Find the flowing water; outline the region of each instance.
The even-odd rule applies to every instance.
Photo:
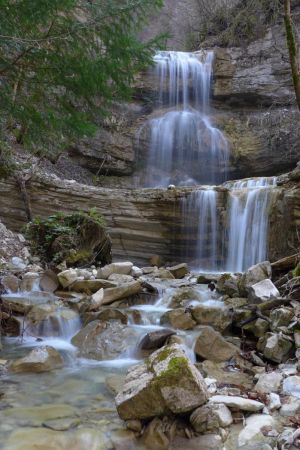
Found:
[[[178,52],[159,52],[154,58],[158,83],[158,107],[167,109],[148,122],[150,139],[149,151],[146,174],[144,185],[148,187],[165,187],[172,183],[179,185],[211,184],[220,183],[226,180],[226,172],[229,153],[227,142],[220,130],[213,126],[209,117],[209,102],[212,72],[213,52],[208,52],[201,54]]]

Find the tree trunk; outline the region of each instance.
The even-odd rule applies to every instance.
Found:
[[[294,27],[291,15],[291,4],[290,0],[284,0],[284,17],[286,33],[287,44],[290,58],[290,62],[293,82],[296,98],[299,110],[300,110],[300,80],[298,52],[298,48],[295,35]]]

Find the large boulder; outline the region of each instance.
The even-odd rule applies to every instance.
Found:
[[[77,279],[78,275],[76,270],[74,269],[68,269],[64,271],[63,271],[58,274],[58,278],[60,285],[64,288],[66,288],[73,284]]]
[[[175,331],[169,329],[163,328],[162,329],[150,332],[145,335],[140,342],[139,346],[141,350],[153,350],[162,347],[166,342],[169,337],[175,334],[176,334]]]
[[[98,360],[111,360],[116,358],[127,351],[129,347],[134,347],[137,340],[137,335],[135,331],[118,321],[113,321],[105,322],[96,320],[91,322],[79,331],[72,339],[72,344],[78,347],[80,357]]]
[[[84,293],[88,295],[94,294],[102,288],[104,289],[109,288],[116,287],[117,283],[110,281],[102,279],[96,279],[94,280],[91,279],[87,280],[77,280],[72,284],[69,287],[69,289],[75,292]]]
[[[246,296],[249,292],[249,288],[253,285],[261,281],[266,279],[270,279],[272,275],[272,269],[271,265],[269,261],[265,261],[252,266],[242,275],[239,285],[239,288],[241,296]]]
[[[233,419],[231,413],[227,406],[223,404],[209,403],[198,408],[194,411],[190,417],[190,421],[192,426],[197,433],[203,433],[207,432],[218,431],[220,427],[226,427],[232,425]]]
[[[102,288],[93,295],[91,301],[91,309],[96,309],[103,305],[107,305],[119,300],[139,293],[143,290],[141,284],[137,281],[133,281],[128,283],[125,283],[117,287],[112,288],[102,289]]]
[[[286,361],[290,355],[293,347],[293,342],[290,337],[284,335],[280,333],[275,333],[269,332],[262,336],[259,340],[257,344],[258,350],[262,352],[266,358],[277,363],[280,363]]]
[[[199,334],[196,340],[195,349],[195,353],[202,358],[217,362],[226,361],[239,354],[239,350],[236,346],[225,340],[219,332],[215,331],[212,327],[208,326],[200,326],[199,329]]]
[[[208,392],[204,381],[200,373],[191,363],[181,347],[176,344],[166,346],[152,354],[146,364],[141,364],[130,369],[125,381],[122,391],[117,395],[116,400],[117,411],[123,420],[140,419],[145,419],[165,414],[183,414],[192,411],[206,402],[208,398]]]
[[[38,347],[34,349],[26,356],[15,360],[10,363],[9,364],[8,368],[10,372],[18,373],[27,372],[33,372],[35,373],[46,372],[62,367],[63,363],[63,359],[57,350],[49,346],[45,346],[43,347]]]
[[[269,278],[256,283],[249,287],[249,291],[248,298],[250,303],[254,303],[255,304],[264,302],[271,299],[272,298],[281,296],[278,290]]]
[[[193,300],[201,300],[201,293],[196,289],[192,287],[182,287],[177,289],[173,292],[171,294],[167,295],[166,302],[170,308],[175,308],[182,307],[186,306],[186,304]]]
[[[212,304],[208,303],[200,304],[190,309],[192,317],[198,325],[209,325],[216,329],[222,331],[226,329],[230,324],[232,320],[232,315],[228,308],[224,307],[224,304],[220,302],[216,302]]]
[[[268,373],[264,373],[260,375],[258,381],[255,386],[255,390],[260,393],[275,393],[279,391],[283,376],[281,372],[273,371]]]
[[[179,279],[183,278],[185,278],[183,277],[189,273],[189,269],[187,264],[186,263],[182,263],[175,266],[169,267],[167,267],[167,270],[175,277],[173,278]]]
[[[163,314],[160,319],[160,323],[163,325],[167,324],[171,326],[176,329],[187,330],[192,329],[197,325],[195,320],[193,320],[191,313],[183,308],[179,308],[171,310],[170,310]]]

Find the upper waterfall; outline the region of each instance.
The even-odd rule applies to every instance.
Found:
[[[213,57],[213,52],[188,53],[170,51],[172,52],[159,52],[154,56],[158,93],[157,108],[154,113],[154,117],[149,120],[143,130],[147,135],[145,139],[149,144],[146,172],[142,184],[147,187],[165,187],[172,183],[179,185],[218,184],[225,181],[229,154],[228,145],[226,139],[220,130],[213,125],[209,113],[209,102],[211,86]]]

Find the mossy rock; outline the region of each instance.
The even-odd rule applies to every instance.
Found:
[[[67,215],[60,213],[44,218],[37,218],[27,225],[25,232],[27,238],[31,244],[32,253],[39,256],[44,262],[58,264],[65,261],[68,266],[81,266],[89,264],[108,264],[112,262],[111,247],[111,240],[106,230],[104,219],[93,209],[87,213],[81,212],[77,212]]]

